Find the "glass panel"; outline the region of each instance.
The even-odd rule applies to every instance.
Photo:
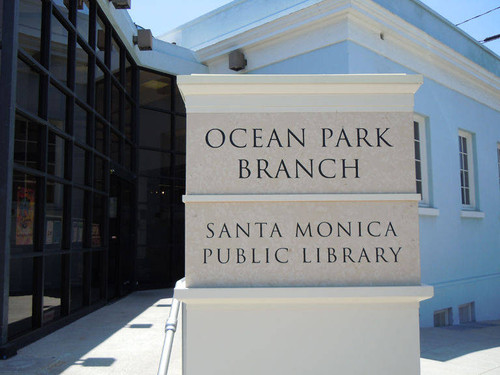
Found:
[[[96,91],[95,104],[97,112],[102,116],[105,117],[105,75],[103,71],[96,65],[95,74],[95,89]]]
[[[35,212],[36,198],[36,181],[35,177],[14,171],[13,176],[12,203],[11,230],[11,249],[12,253],[21,253],[34,251]]]
[[[73,180],[75,183],[83,185],[86,184],[85,171],[86,173],[86,151],[80,147],[74,146],[73,165]]]
[[[420,142],[416,141],[414,142],[415,152],[415,158],[416,160],[420,160],[421,159],[420,150]]]
[[[421,194],[422,192],[422,182],[420,181],[416,181],[416,190],[417,194]]]
[[[114,85],[112,86],[111,105],[111,123],[116,129],[121,130],[120,123],[120,90]]]
[[[110,70],[113,75],[119,80],[120,80],[120,48],[118,44],[113,37],[112,41],[111,50],[111,63]]]
[[[46,256],[44,260],[44,266],[45,270],[44,275],[43,308],[43,322],[46,323],[55,320],[60,317],[61,295],[61,255],[55,255],[53,256]]]
[[[157,148],[163,150],[171,150],[171,115],[147,109],[140,109],[139,143],[141,146]]]
[[[133,65],[129,59],[128,56],[125,60],[125,67],[126,71],[125,76],[125,81],[124,85],[127,93],[129,93],[129,95],[132,95],[132,89],[133,69]]]
[[[124,128],[124,132],[125,136],[128,140],[132,140],[133,133],[132,128],[133,124],[132,113],[132,104],[127,98],[125,101],[125,111]]]
[[[105,160],[97,156],[95,156],[94,161],[94,188],[98,190],[104,190],[104,180],[105,174],[104,176],[105,168]]]
[[[132,170],[132,164],[133,166],[132,157],[132,145],[128,144],[130,143],[125,142],[124,145],[124,165],[126,169]]]
[[[175,150],[177,151],[186,152],[186,118],[182,116],[176,116],[175,119]]]
[[[19,46],[23,48],[26,52],[39,61],[40,59],[41,22],[42,18],[42,1],[37,1],[21,0],[19,4]]]
[[[100,247],[104,245],[103,240],[104,230],[103,232],[104,227],[105,213],[105,197],[98,194],[94,194],[93,218],[92,225],[92,244],[91,242],[92,247]]]
[[[184,182],[174,181],[173,196],[171,200],[171,203],[181,205],[179,206],[184,207],[182,200],[182,197],[185,193],[185,187]]]
[[[139,170],[141,175],[154,176],[170,176],[170,171],[171,155],[167,153],[157,152],[156,151],[140,150],[140,161]]]
[[[170,189],[169,182],[158,178],[141,178],[139,182],[140,186],[140,200],[143,201],[147,196],[147,203],[138,205],[139,226],[137,230],[138,239],[138,243],[146,245],[141,256],[141,260],[137,265],[140,269],[140,273],[152,282],[151,278],[161,279],[156,275],[161,275],[164,271],[165,264],[169,264],[169,244],[172,240],[171,231],[171,207],[169,203]]]
[[[39,134],[41,125],[28,120],[19,115],[16,115],[15,126],[14,160],[14,162],[31,168],[39,169]]]
[[[16,100],[16,104],[20,107],[35,115],[38,115],[38,104],[39,82],[39,75],[26,64],[22,60],[18,59]],[[26,93],[33,93],[30,95],[26,95]]]
[[[66,19],[68,18],[69,0],[53,0],[54,8],[56,8],[63,14]]]
[[[103,255],[102,251],[92,252],[92,262],[91,285],[91,303],[94,303],[100,300],[104,297],[101,292],[103,291],[101,287],[103,283],[102,274],[103,274],[102,269],[102,262]]]
[[[414,121],[414,139],[416,140],[420,140],[419,127],[419,123]]]
[[[64,169],[65,143],[64,139],[58,136],[51,132],[49,132],[48,139],[48,156],[47,173],[60,177],[64,177]]]
[[[32,329],[32,312],[33,290],[33,258],[23,258],[17,259],[13,258],[10,262],[10,279],[9,290],[8,313],[8,328],[9,340]]]
[[[174,175],[175,177],[185,179],[186,177],[186,156],[184,155],[176,154],[175,157],[175,168]]]
[[[469,205],[470,203],[470,194],[468,189],[464,189],[464,195],[465,199],[464,204]]]
[[[66,29],[53,14],[51,20],[51,32],[50,65],[50,70],[53,76],[62,83],[66,84],[67,76],[67,53],[68,33]]]
[[[88,0],[78,1],[79,6],[77,8],[77,29],[78,33],[82,36],[84,40],[88,41],[89,31],[89,19],[90,13],[88,5]]]
[[[66,95],[65,95],[53,85],[50,85],[49,88],[48,113],[48,121],[55,126],[60,129],[65,130],[66,103]]]
[[[185,105],[177,85],[175,85],[175,111],[178,113],[186,113]]]
[[[142,202],[143,203],[147,202],[149,194],[152,194],[153,190],[152,187],[150,190],[149,181],[152,179],[145,177],[140,177],[138,180],[138,202]]]
[[[74,109],[74,134],[76,139],[82,142],[86,143],[87,137],[87,111],[82,108],[79,105],[75,104]]]
[[[102,122],[98,121],[96,121],[95,128],[95,142],[94,146],[96,150],[104,154],[105,154],[105,126]]]
[[[83,101],[87,102],[87,93],[88,71],[88,55],[86,51],[82,47],[78,42],[76,45],[76,51],[75,74],[75,92],[78,97]]]
[[[118,163],[120,163],[120,139],[119,135],[112,131],[111,134],[111,151],[110,155],[111,159]]]
[[[46,237],[45,242],[48,247],[54,249],[60,249],[62,245],[63,217],[64,187],[64,185],[48,181],[47,184],[47,196],[46,203],[47,201],[46,214]]]
[[[98,16],[97,18],[96,27],[96,41],[97,45],[96,52],[96,56],[103,61],[104,61],[105,49],[105,39],[106,41],[105,32],[105,25],[102,19]]]
[[[72,232],[71,236],[72,240],[73,247],[82,247],[84,240],[85,216],[85,193],[82,189],[73,189],[72,202]]]
[[[83,303],[83,257],[82,253],[78,252],[74,252],[71,254],[70,283],[70,310],[73,311],[77,310],[82,307]]]
[[[421,163],[418,161],[415,162],[416,174],[416,179],[421,180]]]
[[[171,87],[172,81],[170,77],[146,71],[140,71],[140,105],[153,107],[165,110],[171,110]]]

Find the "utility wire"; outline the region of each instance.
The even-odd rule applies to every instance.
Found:
[[[492,36],[488,37],[478,43],[485,43],[498,39],[500,39],[500,34],[499,34]]]
[[[466,20],[455,25],[456,26],[458,26],[465,23],[477,18],[478,18],[485,15],[498,9],[500,9],[500,6],[497,7],[492,9],[486,12],[473,17]]]

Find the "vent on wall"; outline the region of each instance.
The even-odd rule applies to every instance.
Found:
[[[444,309],[435,311],[434,314],[434,327],[441,327],[448,326],[453,324],[452,313],[452,309],[450,308],[452,307]]]
[[[471,322],[475,322],[475,302],[468,302],[470,303],[463,304],[459,306],[459,320],[460,324],[468,323]]]
[[[144,50],[152,50],[153,48],[153,38],[152,33],[150,29],[138,29],[137,31],[137,35],[133,37],[133,43],[138,46],[139,49],[143,51]]]

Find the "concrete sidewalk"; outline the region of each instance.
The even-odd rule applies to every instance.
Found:
[[[72,375],[88,374],[103,375],[143,375],[156,374],[163,344],[165,323],[170,311],[172,290],[169,289],[136,292],[94,312],[18,351],[16,356],[4,361],[0,361],[0,375],[53,375],[57,374]],[[180,345],[176,345],[176,351],[172,353],[172,375],[181,375],[181,360]],[[181,335],[176,335],[178,342]]]
[[[0,361],[0,375],[53,375],[57,374],[72,375],[128,374],[155,375],[158,367],[164,336],[164,325],[170,310],[172,291],[167,289],[136,292],[85,317],[20,350],[17,356],[5,361]],[[441,328],[426,328],[421,330],[421,366],[423,375],[467,375],[477,374],[500,375],[500,321],[493,321],[461,326]],[[169,375],[181,375],[181,335],[180,326],[174,342]]]

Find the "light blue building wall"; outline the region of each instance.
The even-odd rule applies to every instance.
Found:
[[[454,323],[458,323],[458,306],[470,302],[475,302],[477,320],[499,319],[500,315],[500,190],[498,178],[497,146],[500,141],[500,112],[446,87],[424,76],[424,83],[415,96],[415,112],[425,117],[427,130],[427,151],[428,179],[431,207],[440,211],[437,216],[420,215],[420,237],[422,282],[435,286],[435,298],[421,303],[421,325],[433,326],[433,311],[452,307]],[[378,73],[416,73],[352,42],[347,41],[265,67],[251,72],[258,74]],[[458,136],[459,128],[474,134],[477,208],[484,213],[484,218],[461,218],[460,174]]]
[[[435,286],[435,297],[421,304],[421,326],[433,326],[434,311],[451,308],[454,325],[459,322],[458,306],[474,301],[476,320],[500,319],[500,193],[497,149],[500,142],[500,58],[419,2],[414,0],[306,1],[283,0],[276,2],[241,0],[230,4],[167,34],[166,38],[177,38],[193,48],[211,73],[234,73],[227,70],[227,53],[232,49],[241,49],[248,60],[248,67],[241,73],[254,74],[325,74],[348,73],[418,73],[424,75],[424,83],[415,96],[415,113],[424,117],[426,131],[428,203],[420,211],[420,230],[422,282]],[[475,194],[475,206],[464,210],[461,199],[459,144],[459,129],[472,135]],[[406,51],[397,38],[406,38],[418,47],[416,52]],[[363,28],[364,21],[371,24],[371,33]],[[410,53],[422,62],[412,64]],[[380,25],[380,36],[372,31],[377,29],[377,21]],[[384,46],[384,39],[391,43],[393,47]],[[421,35],[419,41],[415,43],[415,34]],[[340,21],[332,21],[336,13]],[[403,27],[396,36],[397,27]],[[317,41],[325,39],[323,46]],[[402,48],[395,52],[389,48]]]

